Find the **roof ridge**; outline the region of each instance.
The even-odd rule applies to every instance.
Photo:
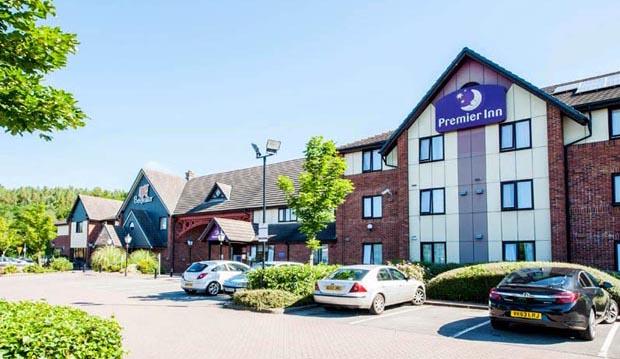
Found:
[[[546,90],[550,90],[560,86],[577,83],[605,77],[613,75],[620,74],[620,70],[616,71],[592,76],[575,80],[573,80],[561,83],[549,85],[541,88],[541,89]]]
[[[177,178],[183,180],[185,180],[183,176],[181,176],[168,172],[160,170],[144,167],[142,167],[141,170],[143,170],[145,172],[153,172],[164,175]]]
[[[200,176],[197,176],[188,181],[189,182],[199,179],[212,176],[221,175],[248,170],[249,170],[262,167],[262,165],[258,165],[254,166],[237,169],[220,172],[211,173]],[[295,159],[292,159],[278,162],[268,163],[267,166],[268,167],[275,165],[279,165],[290,162],[302,161],[305,159],[303,158],[299,158]]]

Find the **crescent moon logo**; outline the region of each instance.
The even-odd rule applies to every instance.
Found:
[[[479,107],[482,101],[482,96],[481,92],[476,89],[471,89],[471,94],[472,92],[473,97],[470,102],[466,105],[461,107],[462,110],[466,111],[470,111],[474,110]]]

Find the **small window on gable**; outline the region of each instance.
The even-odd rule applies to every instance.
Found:
[[[209,196],[207,197],[206,202],[213,200],[225,200],[226,198],[226,196],[218,185],[215,185]]]

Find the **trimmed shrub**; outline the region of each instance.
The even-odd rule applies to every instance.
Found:
[[[238,305],[241,305],[250,309],[261,311],[266,309],[283,308],[290,306],[296,302],[299,297],[287,291],[274,289],[258,289],[256,290],[249,290],[238,292],[233,295],[233,302]]]
[[[61,257],[52,260],[50,267],[52,270],[64,272],[65,271],[70,271],[73,269],[73,265],[68,259]]]
[[[34,265],[28,265],[24,267],[22,271],[25,273],[41,273],[50,272],[51,270],[42,266],[37,264],[32,264]]]
[[[2,268],[0,268],[1,269],[3,274],[10,274],[17,273],[18,271],[18,267],[12,264],[5,266]]]
[[[258,269],[248,272],[248,289],[277,289],[287,291],[297,296],[302,297],[312,295],[316,281],[322,279],[335,270],[339,266],[319,264],[321,265],[282,266],[280,267],[273,267],[262,269]]]
[[[124,355],[121,340],[121,327],[113,318],[105,319],[89,315],[82,310],[60,306],[53,306],[43,302],[9,302],[0,300],[0,357],[7,358],[120,358]]]
[[[481,264],[459,268],[445,272],[430,280],[426,287],[428,297],[434,299],[475,302],[484,303],[488,301],[488,294],[491,288],[495,287],[506,275],[518,269],[532,267],[548,267],[555,266],[576,268],[586,270],[600,281],[607,281],[615,286],[608,291],[617,302],[620,302],[620,281],[612,276],[594,268],[576,264],[553,262],[499,262],[493,263]]]
[[[153,274],[157,269],[158,262],[155,254],[150,251],[146,250],[136,250],[130,254],[129,261],[130,264],[135,264],[138,271],[144,274]]]
[[[386,264],[395,266],[399,270],[404,273],[410,278],[413,278],[422,282],[425,278],[426,269],[420,264],[403,261],[399,263],[393,263],[389,262]]]
[[[445,264],[423,263],[419,263],[424,267],[425,271],[424,278],[425,282],[429,281],[433,278],[445,272],[455,269],[464,267],[472,264],[447,263]]]
[[[91,257],[91,267],[95,270],[100,270],[108,272],[117,272],[124,268],[125,262],[125,251],[118,247],[108,246],[98,248],[94,251]]]

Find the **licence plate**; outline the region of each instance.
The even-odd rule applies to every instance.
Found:
[[[191,282],[185,282],[185,286],[188,287],[192,287],[193,285],[193,283]]]
[[[342,289],[342,286],[337,285],[333,284],[330,284],[325,287],[328,290],[333,291],[337,291]]]
[[[516,311],[510,311],[510,316],[516,318],[532,319],[536,320],[540,320],[542,319],[542,315],[543,314],[534,312]]]

